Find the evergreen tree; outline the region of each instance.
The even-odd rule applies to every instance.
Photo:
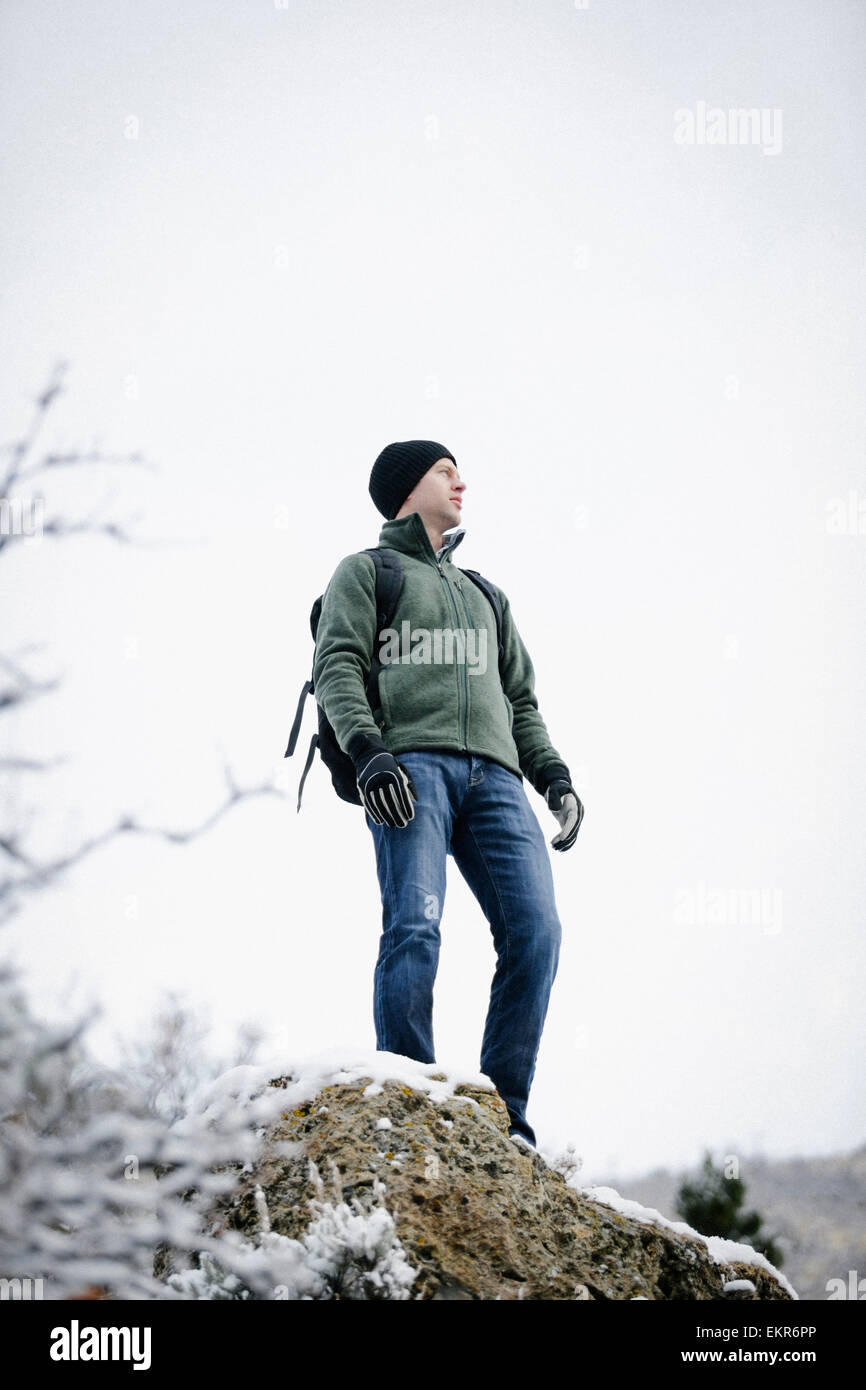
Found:
[[[701,1172],[695,1181],[684,1180],[678,1192],[676,1202],[676,1211],[690,1225],[705,1236],[718,1236],[747,1244],[764,1255],[776,1268],[781,1268],[783,1256],[774,1239],[761,1231],[763,1219],[756,1211],[741,1211],[746,1191],[745,1183],[738,1177],[726,1177],[723,1167],[715,1167],[710,1151],[706,1151]]]

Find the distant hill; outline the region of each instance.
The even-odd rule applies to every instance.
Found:
[[[776,1236],[784,1257],[783,1271],[803,1299],[825,1300],[830,1296],[826,1285],[831,1278],[849,1281],[849,1270],[857,1271],[857,1279],[866,1281],[866,1144],[849,1154],[780,1160],[755,1157],[741,1160],[740,1175],[746,1186],[744,1208],[757,1210],[763,1218],[766,1233]],[[655,1209],[671,1220],[681,1220],[674,1208],[676,1194],[686,1173],[659,1169],[637,1179],[616,1178],[609,1181],[624,1196]],[[866,1283],[859,1296],[866,1299]],[[698,1172],[696,1163],[690,1174]]]

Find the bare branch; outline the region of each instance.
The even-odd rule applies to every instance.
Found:
[[[239,788],[226,768],[229,796],[198,825],[184,830],[172,830],[164,827],[143,825],[133,816],[121,816],[114,825],[99,834],[81,842],[74,850],[53,860],[38,862],[26,854],[12,835],[0,836],[0,849],[26,872],[0,882],[0,921],[6,921],[19,907],[18,897],[24,893],[38,890],[53,884],[66,870],[80,862],[118,836],[127,833],[152,836],[174,844],[185,844],[203,835],[239,802],[260,796],[282,796],[282,792],[270,782],[245,789]]]
[[[65,756],[40,759],[20,756],[4,757],[0,756],[0,772],[7,771],[44,771],[68,761]]]
[[[11,460],[7,472],[0,485],[0,495],[7,496],[9,491],[19,476],[21,463],[32,450],[40,428],[48,411],[56,398],[63,389],[63,376],[69,364],[61,360],[54,365],[53,378],[35,401],[36,409],[29,428],[22,439],[14,442],[7,446],[11,455]]]
[[[18,672],[19,688],[8,687],[0,690],[0,710],[8,709],[42,694],[51,692],[59,686],[60,682],[59,678],[43,681],[37,681],[29,677],[24,671]],[[0,662],[5,665],[11,665],[0,657]]]
[[[0,835],[0,849],[17,862],[29,868],[34,868],[35,864],[25,852],[18,847],[17,836],[11,834],[7,835]],[[1,897],[7,886],[3,883],[0,887],[0,895]]]
[[[0,837],[0,857],[5,856],[7,872],[0,881],[0,922],[18,910],[25,895],[55,883],[65,872],[122,834],[152,835],[172,844],[185,844],[207,833],[236,803],[257,796],[282,794],[269,783],[246,789],[239,786],[225,758],[222,766],[228,795],[199,825],[183,830],[144,825],[133,815],[122,816],[103,832],[82,840],[70,851],[48,859],[32,857],[22,846],[21,825]],[[65,361],[56,363],[51,380],[35,400],[34,415],[22,439],[0,449],[10,459],[0,490],[0,502],[6,498],[9,490],[22,481],[81,465],[106,465],[113,468],[129,465],[151,467],[140,453],[117,455],[103,453],[97,445],[86,450],[56,450],[34,460],[34,447],[46,415],[64,389]],[[33,678],[21,662],[21,654],[39,649],[28,645],[14,657],[0,653],[0,668],[7,680],[0,687],[0,713],[11,710],[37,696],[57,690],[61,677]],[[122,523],[99,516],[95,506],[80,520],[57,515],[40,525],[40,534],[59,539],[78,534],[103,534],[121,543],[165,546],[166,542],[139,541]],[[8,750],[0,759],[0,773],[13,774],[47,770],[66,759],[33,756]],[[9,535],[5,523],[0,539],[0,550],[12,540],[22,540],[18,527]]]
[[[30,460],[46,415],[63,389],[63,377],[68,364],[60,361],[55,366],[52,380],[36,398],[34,416],[23,438],[3,447],[3,452],[8,452],[10,460],[4,477],[0,481],[0,497],[6,504],[18,502],[22,499],[13,496],[13,489],[18,485],[60,469],[83,466],[93,466],[114,468],[132,466],[158,471],[158,466],[137,451],[126,454],[106,453],[96,446],[86,451],[74,450],[47,452],[41,457]],[[125,528],[114,522],[81,521],[75,522],[56,518],[40,527],[39,535],[65,536],[86,532],[101,533],[124,543],[139,543]],[[11,542],[31,538],[5,529],[0,535],[0,551]]]
[[[115,522],[104,522],[98,523],[88,519],[75,522],[59,518],[44,523],[43,534],[61,537],[85,532],[94,533],[102,533],[117,541],[128,543],[135,543],[135,537],[128,532],[123,526]]]

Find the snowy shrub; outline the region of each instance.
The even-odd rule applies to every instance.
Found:
[[[263,1192],[257,1188],[257,1208],[262,1226],[254,1241],[246,1240],[230,1230],[223,1234],[218,1259],[200,1253],[198,1268],[170,1275],[168,1284],[184,1297],[197,1299],[260,1298],[295,1300],[408,1300],[417,1272],[407,1261],[391,1215],[381,1203],[385,1185],[377,1182],[373,1188],[380,1203],[366,1212],[356,1198],[336,1205],[319,1197],[310,1200],[313,1219],[299,1241],[271,1231]],[[310,1165],[320,1193],[323,1187],[314,1164]]]
[[[577,1154],[574,1143],[569,1143],[564,1150],[557,1153],[551,1158],[547,1159],[548,1167],[560,1173],[567,1183],[572,1184],[581,1170],[583,1161]]]
[[[52,1029],[34,1020],[9,968],[0,965],[0,1277],[9,1280],[41,1279],[44,1298],[63,1299],[87,1294],[125,1299],[178,1297],[152,1277],[154,1249],[163,1242],[176,1249],[214,1252],[217,1242],[202,1233],[202,1212],[216,1196],[234,1187],[240,1166],[251,1161],[257,1150],[254,1106],[191,1115],[175,1127],[149,1113],[141,1098],[125,1090],[112,1075],[102,1076],[87,1064],[79,1039],[84,1028]]]

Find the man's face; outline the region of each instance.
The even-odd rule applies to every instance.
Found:
[[[456,526],[461,518],[461,500],[466,484],[460,479],[458,470],[451,459],[443,457],[435,463],[419,481],[402,505],[396,516],[401,517],[417,510],[425,521],[444,531]]]

